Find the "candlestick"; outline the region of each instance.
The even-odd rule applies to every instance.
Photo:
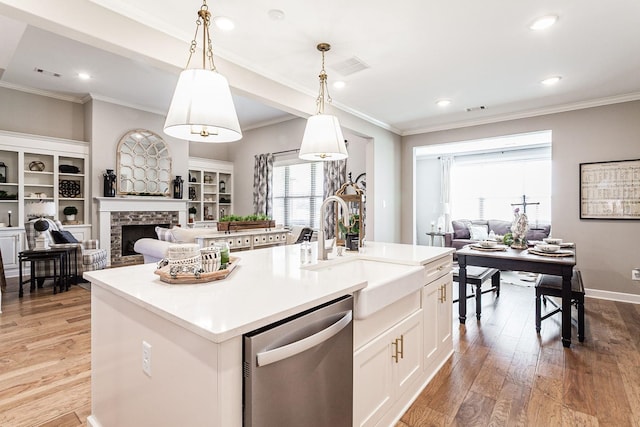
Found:
[[[11,212],[9,209],[8,214],[8,227],[12,227],[11,220]]]

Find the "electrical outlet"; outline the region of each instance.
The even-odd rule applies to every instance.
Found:
[[[142,369],[145,374],[151,377],[151,352],[152,346],[144,340],[142,343]]]
[[[640,281],[640,268],[634,268],[636,269],[632,269],[632,280],[636,281]]]

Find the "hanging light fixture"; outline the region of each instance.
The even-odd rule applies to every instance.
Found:
[[[319,161],[331,161],[344,159],[348,157],[344,139],[337,116],[324,114],[325,98],[326,92],[326,101],[330,104],[332,100],[328,91],[327,76],[325,69],[325,52],[329,51],[331,46],[327,43],[319,43],[316,48],[322,53],[322,68],[319,75],[320,85],[319,94],[316,101],[317,107],[317,114],[308,118],[299,154],[299,158],[304,160]]]
[[[242,138],[242,134],[227,79],[217,72],[213,59],[212,45],[209,31],[211,20],[211,15],[205,0],[198,12],[195,34],[190,46],[188,59],[186,67],[180,74],[167,116],[164,128],[164,132],[169,135],[180,139],[201,142],[217,143],[237,141]],[[196,51],[198,31],[201,26],[203,28],[202,67],[189,69],[189,64],[193,55]],[[207,70],[207,61],[210,67]]]

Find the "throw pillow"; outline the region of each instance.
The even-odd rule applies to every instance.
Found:
[[[53,239],[53,240],[56,244],[73,243],[78,243],[78,241],[70,232],[65,230],[59,231],[55,230],[51,230],[51,235]]]
[[[452,226],[454,233],[454,239],[470,239],[470,233],[469,229],[470,221],[466,220],[452,220]]]
[[[486,226],[480,225],[471,225],[469,228],[470,232],[470,236],[471,240],[475,240],[479,241],[482,240],[486,240],[488,237],[488,231]]]
[[[195,237],[202,236],[208,234],[207,232],[202,229],[196,229],[198,228],[190,229],[186,228],[184,229],[180,227],[175,227],[171,229],[175,243],[195,243]]]
[[[156,226],[155,229],[156,235],[157,233],[158,240],[163,241],[171,242],[175,242],[174,236],[171,230],[163,227]]]

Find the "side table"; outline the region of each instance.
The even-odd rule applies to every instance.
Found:
[[[440,246],[444,247],[444,241],[445,233],[441,232],[442,231],[435,232],[437,231],[432,231],[430,232],[426,232],[425,234],[429,236],[430,236],[430,246],[434,246],[434,242],[436,236],[440,238]]]
[[[70,258],[72,254],[77,257],[77,247],[66,247],[64,248],[54,248],[39,250],[27,250],[19,253],[19,297],[23,297],[23,284],[27,282],[23,277],[23,266],[24,262],[30,262],[30,276],[29,280],[30,286],[30,291],[35,290],[36,283],[36,279],[53,278],[54,282],[53,290],[55,295],[57,292],[56,283],[59,287],[60,292],[69,289],[70,282],[72,274]],[[53,276],[37,276],[37,266],[38,262],[53,262]]]

